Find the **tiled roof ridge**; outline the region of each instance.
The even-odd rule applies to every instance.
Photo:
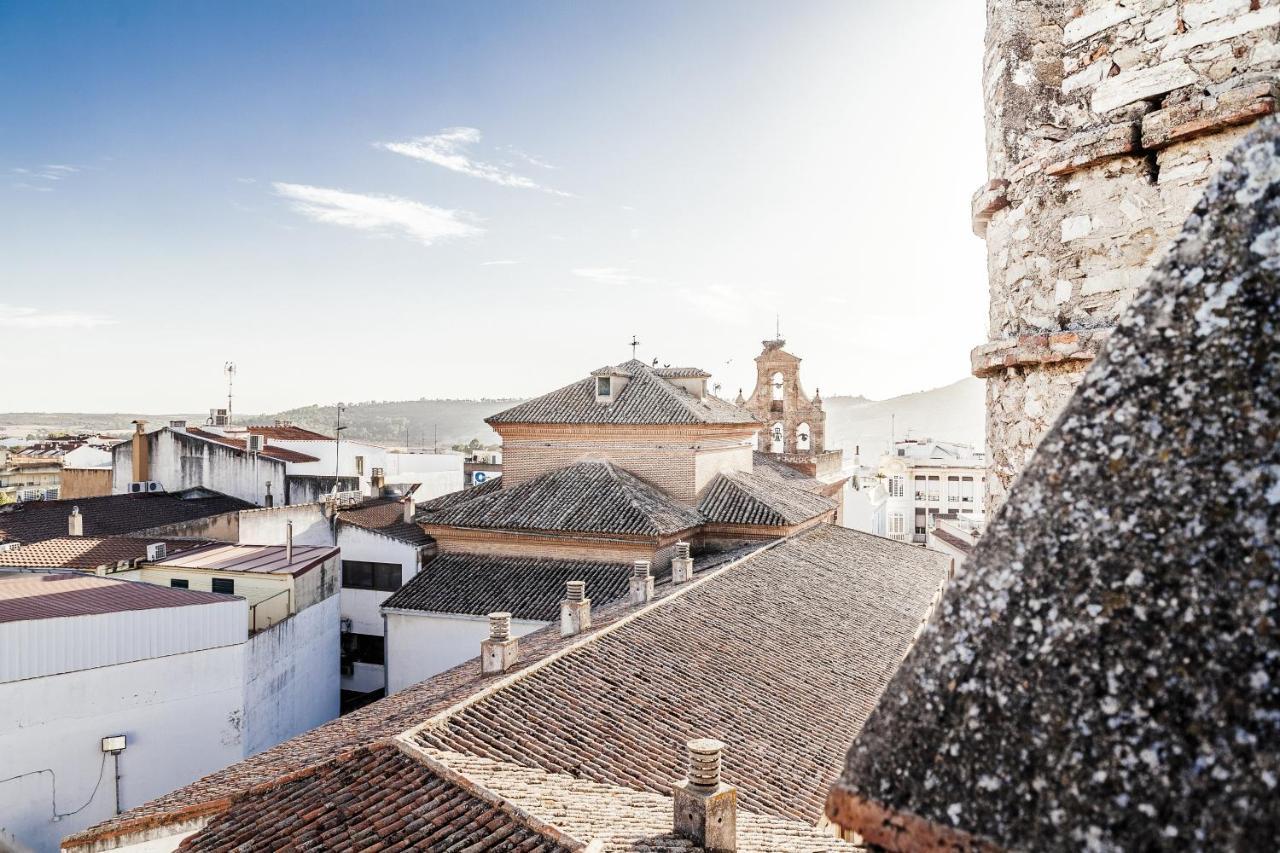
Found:
[[[533,832],[571,849],[581,850],[587,847],[585,843],[524,809],[509,799],[452,767],[429,753],[426,749],[413,741],[402,733],[389,740],[407,758],[427,768],[430,772],[455,785],[467,793],[494,806]]]
[[[247,452],[247,444],[245,440],[206,431],[194,426],[183,430],[182,434],[242,451]],[[320,461],[319,457],[314,457],[289,448],[271,444],[267,442],[259,452],[271,458],[278,458],[282,461]]]
[[[688,582],[664,596],[634,610],[601,628],[587,633],[529,665],[496,680],[482,689],[475,691],[400,734],[403,738],[413,738],[423,731],[442,727],[450,718],[510,686],[519,682],[602,637],[607,636],[630,624],[646,614],[679,599],[736,567],[784,543],[805,536],[807,532],[791,539],[778,539],[726,564]]]

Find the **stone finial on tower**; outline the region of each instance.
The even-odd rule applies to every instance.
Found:
[[[714,739],[696,739],[687,742],[688,762],[687,778],[673,784],[673,828],[675,833],[714,853],[726,853],[736,850],[736,809],[737,789],[721,781],[721,757],[725,744]]]
[[[693,572],[693,561],[690,555],[690,543],[679,540],[676,544],[676,554],[672,561],[672,584],[680,584],[692,580]]]
[[[560,633],[562,637],[573,636],[591,627],[591,600],[585,597],[585,582],[580,580],[571,580],[566,582],[566,597],[561,603]]]
[[[629,601],[633,606],[646,604],[653,598],[654,581],[651,571],[651,563],[647,560],[635,560],[634,569],[629,586]]]
[[[488,614],[491,635],[481,643],[481,660],[482,674],[496,674],[504,672],[516,663],[519,657],[518,638],[511,636],[510,629],[511,614],[507,612],[496,612]]]

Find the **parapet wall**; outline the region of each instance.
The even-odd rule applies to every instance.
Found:
[[[974,195],[974,231],[987,240],[990,293],[989,342],[973,351],[973,374],[987,379],[988,510],[994,510],[1069,397],[1117,319],[1181,225],[1219,163],[1255,120],[1275,111],[1280,77],[1280,0],[989,0],[984,76],[989,181]]]

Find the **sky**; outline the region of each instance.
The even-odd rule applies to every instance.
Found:
[[[760,342],[780,328],[810,390],[882,398],[947,384],[968,375],[968,351],[986,338],[985,248],[969,227],[969,198],[985,179],[981,91],[983,4],[938,0],[701,0],[694,2],[66,3],[0,2],[0,411],[202,411],[225,397],[224,362],[236,362],[236,410],[267,413],[318,402],[527,396],[549,391],[630,356],[634,334],[640,359],[707,368],[726,397],[751,388]]]

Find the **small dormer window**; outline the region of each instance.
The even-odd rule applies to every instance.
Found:
[[[607,397],[611,396],[611,377],[597,377],[596,393],[598,397]]]

